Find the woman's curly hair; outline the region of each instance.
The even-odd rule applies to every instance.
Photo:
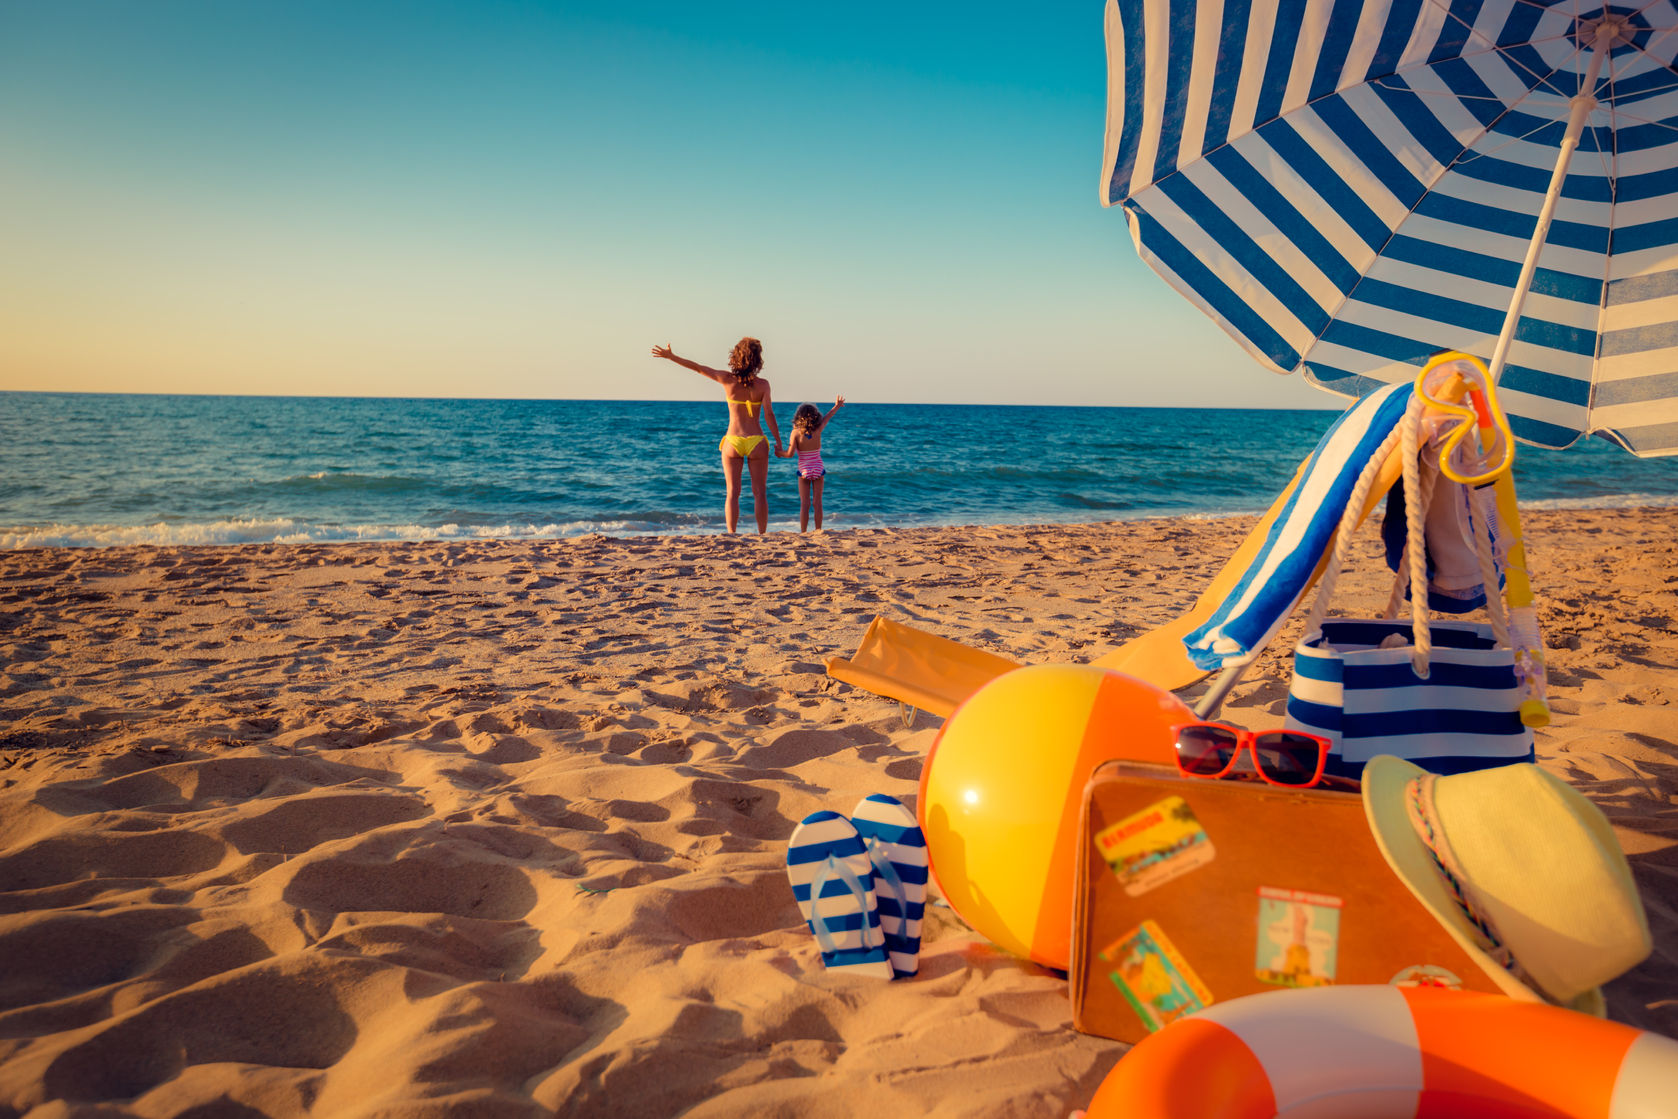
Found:
[[[821,423],[821,412],[817,406],[810,403],[804,403],[799,405],[795,412],[794,419],[794,427],[802,432],[807,436],[814,433]]]
[[[729,365],[739,383],[743,385],[749,385],[755,380],[763,365],[761,341],[746,336],[737,343],[730,355]]]

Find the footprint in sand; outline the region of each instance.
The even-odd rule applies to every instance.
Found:
[[[308,851],[320,844],[370,832],[386,826],[413,821],[430,815],[431,809],[422,798],[393,793],[311,792],[249,813],[221,828],[221,834],[243,855],[263,852],[296,854]]]
[[[293,860],[295,868],[281,896],[289,904],[330,914],[369,912],[436,913],[494,921],[518,921],[533,909],[538,897],[528,871],[475,843],[443,838],[398,852],[392,857],[378,857],[383,843],[315,859]]]
[[[852,738],[839,732],[813,729],[796,729],[782,733],[767,745],[750,747],[741,751],[737,759],[741,765],[755,769],[785,770],[815,759],[829,757],[854,748],[858,745]]]
[[[152,880],[200,873],[218,867],[230,852],[227,844],[209,834],[187,831],[147,832],[87,831],[48,837],[0,859],[0,894],[28,891],[90,879],[123,879]]]
[[[156,907],[141,909],[118,909],[101,912],[76,911],[43,913],[32,921],[0,932],[0,1010],[48,1003],[143,974],[157,951],[156,940],[197,919],[195,912],[186,909]],[[94,1020],[105,1015],[104,1007],[90,1007],[88,1012]]]
[[[129,1100],[176,1076],[184,1066],[216,1064],[253,1065],[299,1069],[329,1069],[348,1052],[358,1036],[357,1022],[344,1004],[350,1000],[364,1016],[377,1005],[401,1006],[407,1001],[402,989],[402,973],[372,960],[332,958],[306,954],[264,961],[146,1003],[131,1015],[115,1018],[50,1059],[40,1074],[41,1090],[48,1099]],[[290,1022],[290,1029],[275,1030],[274,1022]],[[370,989],[369,981],[377,979],[379,990]]]
[[[542,753],[525,738],[510,734],[469,734],[463,741],[467,750],[476,760],[496,766],[522,763],[537,759]]]

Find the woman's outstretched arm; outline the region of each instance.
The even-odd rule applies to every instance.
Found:
[[[651,351],[653,356],[665,359],[726,385],[732,380],[732,375],[723,371],[712,368],[675,355],[671,347],[667,344],[663,346],[654,346]]]

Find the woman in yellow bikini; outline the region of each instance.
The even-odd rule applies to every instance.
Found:
[[[723,386],[730,416],[728,431],[719,444],[727,491],[725,513],[728,532],[733,533],[737,525],[742,465],[749,467],[758,533],[766,533],[768,517],[767,490],[768,447],[759,415],[767,420],[777,455],[782,451],[782,438],[772,410],[769,381],[757,376],[762,367],[762,346],[757,339],[747,337],[738,342],[729,357],[729,371],[717,370],[677,356],[669,345],[653,347],[652,354],[702,374]]]

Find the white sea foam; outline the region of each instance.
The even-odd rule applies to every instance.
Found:
[[[272,519],[239,519],[200,523],[158,523],[150,525],[79,525],[17,526],[0,528],[0,549],[74,547],[234,545],[256,543],[304,544],[308,543],[508,539],[556,539],[598,533],[634,535],[672,531],[669,526],[656,526],[634,521],[592,521],[561,524],[445,525],[389,524],[315,525],[284,518]]]
[[[362,524],[322,525],[289,518],[253,518],[184,523],[0,526],[0,549],[79,547],[237,545],[263,543],[294,544],[349,542],[452,541],[507,539],[562,539],[594,534],[624,536],[669,535],[720,532],[721,525],[696,522],[687,524],[635,519],[588,520],[563,523],[479,525]],[[828,518],[832,528],[950,527],[956,525],[988,524],[1083,523],[1104,520],[1149,520],[1179,517],[1191,520],[1217,519],[1235,514],[1228,510],[1187,513],[1148,513],[1099,519],[1073,515],[1004,515],[977,522],[965,517],[899,519],[870,514]],[[1522,509],[1535,511],[1678,506],[1678,495],[1633,494],[1522,501]],[[791,531],[796,521],[774,518],[770,531]]]

